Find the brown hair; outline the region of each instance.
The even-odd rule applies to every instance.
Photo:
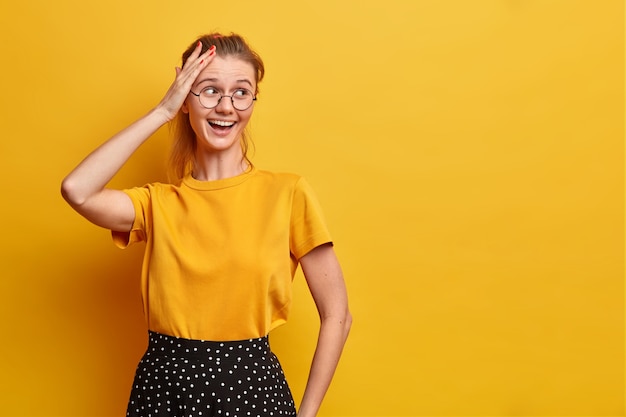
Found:
[[[258,84],[263,78],[265,70],[263,62],[259,55],[253,50],[241,36],[233,33],[229,35],[223,35],[219,33],[210,33],[202,36],[195,40],[185,51],[182,56],[182,63],[184,64],[197,46],[198,42],[202,43],[202,53],[206,52],[212,45],[216,45],[216,56],[231,56],[251,64],[255,72],[257,90],[255,94],[259,92]],[[189,173],[193,167],[196,145],[196,137],[189,121],[189,116],[180,109],[173,122],[173,143],[169,161],[170,180],[179,180]],[[246,130],[242,134],[241,143],[244,159],[251,165],[248,155],[248,149],[252,143]]]

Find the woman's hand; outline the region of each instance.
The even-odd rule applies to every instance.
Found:
[[[195,49],[184,64],[182,68],[176,67],[176,78],[155,110],[162,112],[168,121],[171,121],[176,115],[186,99],[190,91],[193,84],[202,70],[214,59],[216,50],[214,45],[201,55],[202,45],[199,41]]]

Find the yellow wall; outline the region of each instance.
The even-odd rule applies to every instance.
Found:
[[[180,52],[198,35],[214,29],[244,33],[265,59],[268,73],[252,124],[258,167],[294,171],[308,176],[326,210],[348,282],[355,322],[345,354],[321,416],[624,415],[623,147],[624,119],[624,13],[622,0],[533,0],[239,1],[235,2],[146,0],[70,1],[5,0],[0,5],[2,94],[0,151],[2,178],[0,314],[2,318],[0,415],[106,416],[123,414],[134,367],[146,344],[137,286],[141,246],[122,252],[111,245],[107,232],[89,224],[65,206],[58,191],[61,178],[92,148],[156,104],[172,80]],[[299,276],[292,320],[272,337],[297,397],[301,395],[315,338],[316,312]],[[169,142],[164,128],[128,164],[113,185],[129,186],[163,178],[163,161]]]

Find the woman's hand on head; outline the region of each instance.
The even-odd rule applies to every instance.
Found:
[[[193,84],[202,70],[215,58],[215,46],[213,46],[201,55],[202,46],[199,42],[195,49],[184,64],[182,68],[176,67],[176,78],[157,107],[157,110],[161,110],[168,120],[172,120],[176,115],[183,104],[189,93]]]

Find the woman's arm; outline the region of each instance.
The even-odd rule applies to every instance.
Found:
[[[154,110],[114,136],[100,146],[85,158],[62,182],[61,192],[66,201],[80,214],[95,224],[112,230],[123,231],[130,230],[134,217],[134,209],[129,197],[121,191],[105,188],[106,185],[141,144],[167,121],[165,117]]]
[[[214,57],[215,49],[210,49],[200,56],[201,46],[199,45],[183,67],[176,69],[176,78],[163,99],[154,109],[131,125],[114,136],[88,155],[62,182],[61,192],[66,201],[79,213],[95,224],[112,230],[123,231],[130,230],[134,217],[134,207],[126,194],[118,190],[106,189],[106,185],[139,147],[143,143],[163,125],[174,118],[189,93],[192,85],[199,73]]]
[[[321,322],[318,340],[306,388],[298,413],[298,417],[311,417],[316,416],[334,374],[351,326],[352,318],[349,311],[347,293],[341,269],[332,245],[326,244],[316,248],[300,259],[302,268],[319,313]]]

